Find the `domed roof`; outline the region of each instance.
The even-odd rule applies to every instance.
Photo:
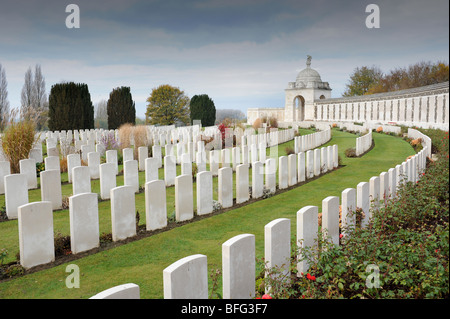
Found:
[[[312,58],[309,54],[307,57],[306,64],[306,68],[299,72],[296,79],[296,83],[299,84],[307,85],[308,82],[322,82],[319,73],[315,70],[310,67]]]
[[[320,74],[315,70],[310,67],[312,58],[308,54],[306,62],[306,68],[300,71],[297,76],[296,82],[288,82],[288,89],[314,89],[331,90],[328,82],[322,82]]]
[[[304,69],[298,73],[296,80],[297,83],[302,82],[305,84],[306,84],[311,81],[316,82],[322,82],[321,78],[319,74],[316,70],[313,69],[308,65],[306,69]]]

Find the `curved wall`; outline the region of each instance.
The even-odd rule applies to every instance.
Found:
[[[449,82],[446,82],[438,84],[416,88],[392,92],[346,98],[339,98],[319,100],[315,100],[315,120],[320,121],[345,121],[387,124],[411,126],[415,126],[427,128],[437,128],[445,130],[449,130]]]

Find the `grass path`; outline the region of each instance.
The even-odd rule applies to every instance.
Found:
[[[164,268],[181,258],[194,254],[205,254],[208,259],[208,270],[221,269],[221,245],[233,236],[244,233],[253,233],[256,238],[256,258],[264,257],[264,225],[274,219],[283,217],[291,219],[291,234],[295,235],[297,211],[306,205],[317,205],[321,211],[321,201],[328,196],[339,196],[344,189],[350,187],[355,188],[360,181],[369,181],[370,177],[377,175],[402,162],[408,156],[414,154],[412,147],[402,139],[382,134],[373,133],[375,147],[361,158],[345,158],[344,149],[355,146],[355,135],[334,130],[329,145],[338,144],[343,167],[294,189],[231,211],[204,219],[124,245],[79,259],[73,262],[80,268],[80,289],[66,289],[65,280],[68,275],[65,271],[67,264],[65,264],[0,283],[0,299],[7,298],[88,298],[105,289],[125,283],[134,283],[140,286],[142,298],[163,298],[162,272]],[[0,224],[0,248],[18,245],[16,220]],[[68,211],[55,212],[55,229],[62,228],[62,233],[68,233]],[[100,218],[104,220],[109,218],[109,201],[99,203]],[[100,232],[110,232],[110,222],[102,222]],[[140,210],[137,197],[135,206]]]

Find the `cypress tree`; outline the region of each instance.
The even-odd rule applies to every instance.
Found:
[[[190,103],[190,116],[191,124],[193,124],[193,120],[201,120],[202,126],[210,126],[214,125],[216,117],[216,109],[214,103],[210,97],[206,93],[201,95],[195,95],[191,98]]]
[[[49,119],[48,124],[49,130],[65,130],[88,129],[94,128],[94,110],[87,84],[76,84],[71,82],[69,83],[60,83],[52,86],[49,97]]]
[[[135,106],[135,102],[132,100],[132,96],[130,91],[130,87],[126,87],[122,86],[114,89],[110,94],[109,101],[108,99],[107,105],[108,125],[108,129],[115,129],[119,128],[123,124],[128,123],[135,124],[136,114]]]

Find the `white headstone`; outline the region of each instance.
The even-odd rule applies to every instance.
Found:
[[[297,213],[297,244],[301,250],[303,248],[310,247],[316,244],[318,228],[318,206],[307,206],[300,209]],[[298,276],[302,276],[302,273],[306,273],[309,267],[307,260],[300,260],[297,265]],[[300,253],[299,259],[302,259],[304,257],[300,249]]]
[[[389,193],[391,197],[394,197],[396,193],[396,184],[397,186],[396,179],[397,175],[396,174],[396,170],[395,168],[391,168],[388,170],[389,178]]]
[[[153,157],[149,157],[145,159],[145,181],[146,183],[154,180],[158,180],[159,179],[159,175],[158,166],[159,166],[158,159]]]
[[[257,161],[252,163],[252,198],[258,198],[262,197],[263,193],[264,185],[264,169],[263,165],[264,164],[259,161]]]
[[[124,185],[130,186],[133,187],[135,193],[139,193],[139,178],[138,165],[138,161],[136,160],[129,160],[124,162],[123,166],[124,174]]]
[[[212,172],[213,176],[217,176],[218,175],[219,163],[219,159],[220,151],[216,150],[212,150],[211,152],[210,150],[210,171]]]
[[[118,161],[117,150],[113,149],[115,150],[107,150],[105,154],[106,154],[106,162],[109,163],[113,163],[115,167],[115,175],[119,174],[118,173]]]
[[[349,227],[353,227],[354,229],[355,223],[356,200],[356,190],[353,188],[346,188],[342,193],[341,215],[341,219],[342,227],[344,228]]]
[[[100,157],[100,153],[96,152],[89,152],[87,155],[88,161],[88,165],[90,173],[90,178],[93,179],[99,179],[99,173]]]
[[[111,213],[112,235],[113,242],[114,241],[122,240],[136,235],[136,220],[135,199],[134,188],[131,186],[119,186],[118,187],[111,189],[110,199],[111,197]]]
[[[158,163],[158,168],[161,168],[162,166],[162,155],[161,146],[159,145],[153,145],[152,148],[152,157],[157,159]]]
[[[71,252],[75,254],[95,248],[99,246],[99,227],[98,204],[98,197],[96,193],[84,193],[69,197],[69,206],[70,228]]]
[[[265,187],[273,194],[276,190],[276,165],[277,163],[275,158],[269,158],[266,160],[265,167]]]
[[[18,219],[18,207],[28,203],[28,196],[27,177],[23,174],[12,174],[4,176],[5,198],[5,204],[6,212],[8,219]]]
[[[369,216],[370,202],[369,198],[370,190],[370,184],[367,182],[360,182],[357,186],[357,200],[356,207],[361,208],[365,216],[362,220],[362,225],[363,227],[367,225],[369,221]]]
[[[319,176],[321,172],[320,166],[321,162],[320,155],[321,154],[320,149],[314,149],[314,176]]]
[[[218,200],[224,209],[230,207],[233,205],[233,175],[232,168],[228,167],[224,167],[218,170]]]
[[[295,154],[290,154],[288,157],[288,185],[291,186],[297,184],[297,155]]]
[[[138,162],[139,166],[138,167],[139,171],[144,171],[145,169],[145,159],[148,158],[148,147],[146,146],[140,146],[142,147],[138,147]]]
[[[193,218],[193,189],[192,176],[186,175],[180,175],[175,178],[175,203],[176,221],[182,221],[189,220]]]
[[[67,162],[68,178],[68,182],[71,183],[73,182],[73,175],[72,175],[74,167],[81,166],[81,159],[79,154],[77,153],[75,154],[71,154],[67,155]]]
[[[298,182],[304,182],[306,179],[306,169],[305,164],[306,166],[305,159],[305,153],[303,152],[299,152],[298,155],[298,163],[297,170],[298,178]]]
[[[242,234],[234,237],[222,244],[222,269],[223,273],[222,277],[223,287],[223,299],[249,299],[254,297],[255,293],[255,236],[251,234]]]
[[[129,160],[134,160],[133,148],[125,148],[122,150],[123,158],[123,163]]]
[[[146,222],[146,229],[149,231],[163,228],[167,226],[167,222],[166,193],[165,184],[163,180],[155,180],[145,183],[145,200]]]
[[[18,207],[18,227],[19,233],[20,263],[25,268],[29,268],[54,261],[55,257],[54,250],[54,239],[53,222],[52,203],[43,201],[26,204]]]
[[[113,287],[103,291],[89,298],[90,299],[140,299],[140,290],[138,285],[131,283],[127,284],[125,284]]]
[[[314,153],[312,150],[308,150],[306,153],[306,178],[308,178],[309,179],[314,177]]]
[[[276,268],[277,270],[274,276],[278,276],[281,278],[271,278],[273,279],[290,281],[290,261],[291,249],[290,242],[291,238],[290,234],[291,232],[290,219],[284,218],[278,218],[265,225],[264,230],[264,236],[265,242],[264,246],[265,252],[265,261],[267,269]],[[270,293],[270,287],[266,287],[266,293]]]
[[[387,172],[381,172],[379,178],[380,176],[380,199],[383,200],[387,199],[389,196],[389,176]]]
[[[192,177],[192,162],[189,153],[183,153],[181,156],[181,162],[180,160],[181,170],[181,174],[184,175],[191,175]]]
[[[208,283],[207,260],[207,256],[198,254],[197,255],[193,255],[180,259],[163,270],[164,298],[167,299],[208,299]]]
[[[165,185],[167,186],[171,186],[175,184],[176,170],[176,158],[173,156],[169,155],[164,157],[164,171]]]
[[[20,173],[25,175],[27,179],[27,185],[28,189],[36,189],[37,187],[36,163],[34,159],[24,159],[19,161],[20,171]]]
[[[338,151],[338,145],[336,144],[334,145],[333,146],[333,151],[332,149],[333,155],[333,164],[335,168],[337,168],[339,164],[338,159],[339,158]]]
[[[335,245],[339,245],[339,198],[335,196],[329,196],[322,201],[322,232],[326,232],[327,236],[329,236],[331,240]]]
[[[334,166],[333,161],[333,148],[330,144],[328,147],[327,145],[327,167],[328,171],[333,170]]]
[[[380,198],[379,194],[380,188],[380,180],[378,176],[375,176],[370,178],[369,182],[370,204],[373,209],[377,210],[380,206],[379,202]],[[371,215],[371,214],[372,213],[368,214]],[[369,218],[371,217],[370,215]]]
[[[85,166],[77,166],[72,169],[72,183],[73,195],[76,195],[82,193],[89,193],[91,192],[91,188],[90,175],[89,167]]]
[[[0,194],[4,194],[5,193],[4,180],[4,176],[10,175],[11,173],[10,166],[10,162],[8,161],[0,161]]]
[[[324,173],[328,171],[328,160],[327,149],[326,147],[322,147],[321,149],[320,147],[321,157],[321,172]]]
[[[45,170],[48,170],[55,169],[59,171],[60,171],[60,160],[58,156],[47,156],[44,160]]]
[[[61,184],[60,171],[56,169],[40,171],[40,177],[41,199],[43,201],[50,201],[52,204],[52,210],[62,209],[62,195]]]
[[[111,198],[110,197],[110,190],[116,187],[116,168],[114,163],[104,163],[99,166],[100,186],[100,195],[103,200]]]
[[[279,189],[284,189],[288,187],[288,157],[286,156],[283,156],[279,157],[279,170],[278,175],[279,179],[278,186],[279,184]]]
[[[213,210],[213,188],[212,173],[208,171],[203,171],[198,173],[197,174],[196,181],[197,193],[196,191],[197,201],[197,215],[202,215],[211,213]]]

